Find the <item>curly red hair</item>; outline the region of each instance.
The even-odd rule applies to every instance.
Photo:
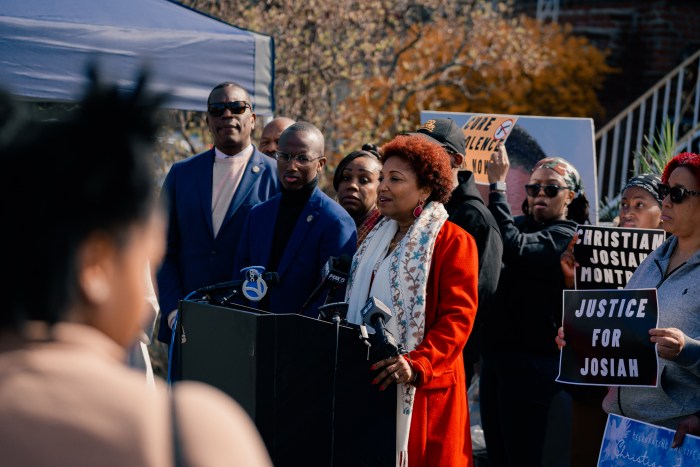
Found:
[[[665,167],[661,178],[662,184],[667,184],[671,173],[678,167],[685,167],[693,173],[696,179],[700,183],[700,155],[695,153],[685,152],[677,155],[670,160]]]
[[[427,201],[437,201],[443,204],[449,200],[452,189],[452,174],[449,156],[440,145],[433,143],[418,135],[399,135],[381,147],[382,164],[392,157],[399,157],[410,165],[417,177],[419,188],[427,187],[431,189],[431,194]]]

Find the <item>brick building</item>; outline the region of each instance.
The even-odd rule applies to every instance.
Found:
[[[558,4],[558,23],[571,25],[574,33],[585,36],[600,49],[611,51],[607,62],[620,71],[608,78],[600,97],[606,109],[606,120],[613,117],[621,110],[636,99],[655,83],[700,48],[700,0],[559,0],[544,3]],[[514,0],[515,10],[534,17],[537,13],[537,0]]]

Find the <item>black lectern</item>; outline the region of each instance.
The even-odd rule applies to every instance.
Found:
[[[370,371],[366,345],[359,338],[359,330],[321,321],[295,314],[275,314],[222,307],[191,301],[181,301],[181,326],[177,340],[180,352],[180,378],[208,383],[227,393],[242,405],[254,421],[276,466],[395,466],[395,429],[396,393],[394,385],[382,392],[370,383],[375,373]],[[337,372],[335,368],[336,340],[338,344]]]

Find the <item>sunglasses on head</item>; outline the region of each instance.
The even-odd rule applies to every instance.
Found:
[[[693,191],[680,187],[671,187],[667,184],[658,184],[658,188],[661,199],[665,199],[669,194],[671,201],[675,204],[679,204],[684,200],[686,196],[700,196],[700,192]]]
[[[559,191],[563,189],[567,189],[567,187],[561,187],[557,185],[525,184],[525,189],[528,196],[535,197],[539,195],[540,189],[543,189],[546,196],[550,198],[556,197]]]
[[[252,111],[252,106],[248,102],[242,101],[236,101],[232,102],[224,102],[212,103],[208,104],[208,113],[214,117],[221,117],[227,108],[232,114],[240,115],[245,112],[246,108],[250,108]]]

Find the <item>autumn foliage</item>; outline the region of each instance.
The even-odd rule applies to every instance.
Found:
[[[562,116],[600,117],[603,111],[596,95],[610,69],[605,62],[606,54],[589,44],[585,38],[574,36],[567,27],[556,24],[544,24],[526,16],[513,14],[509,6],[481,0],[425,0],[419,4],[405,0],[304,0],[233,1],[229,0],[188,0],[183,3],[235,25],[274,36],[276,51],[275,95],[278,114],[309,121],[320,127],[326,136],[331,170],[335,165],[333,159],[358,148],[364,142],[383,143],[397,132],[415,129],[418,124],[421,110],[434,110]]]

